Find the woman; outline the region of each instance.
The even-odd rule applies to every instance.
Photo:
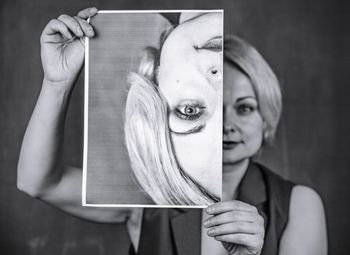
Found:
[[[41,93],[27,129],[23,142],[18,167],[18,187],[30,195],[45,201],[63,210],[79,217],[99,222],[123,222],[128,220],[129,231],[133,245],[140,254],[327,254],[327,239],[325,218],[323,205],[317,193],[311,189],[284,181],[261,166],[251,162],[250,158],[258,152],[262,144],[273,138],[281,109],[279,88],[273,73],[260,55],[250,46],[236,38],[229,39],[225,65],[224,99],[223,170],[223,200],[208,207],[203,214],[198,210],[145,210],[142,219],[142,233],[140,227],[140,211],[129,209],[85,208],[81,207],[81,170],[64,166],[61,160],[64,121],[70,94],[75,80],[82,66],[84,53],[80,38],[94,35],[93,29],[85,20],[98,12],[94,7],[80,12],[76,18],[65,15],[51,21],[44,30],[41,38],[44,79]],[[236,198],[246,202],[234,200]]]

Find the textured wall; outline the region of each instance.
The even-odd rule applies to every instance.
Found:
[[[73,14],[84,7],[94,5],[101,9],[154,9],[197,8],[225,8],[225,31],[240,35],[255,45],[271,64],[281,81],[284,93],[284,112],[275,147],[264,152],[263,161],[283,175],[297,182],[307,184],[318,190],[322,196],[326,206],[329,229],[330,247],[331,254],[347,254],[348,250],[347,245],[350,209],[348,198],[350,193],[348,164],[350,137],[348,133],[350,129],[350,104],[348,98],[350,90],[348,86],[349,75],[348,64],[350,39],[347,28],[349,24],[349,8],[345,2],[328,0],[269,0],[200,1],[188,0],[172,2],[163,0],[142,1],[132,0],[96,1],[3,0],[0,4],[0,88],[0,243],[2,254],[125,254],[129,241],[123,225],[105,225],[90,223],[71,217],[39,201],[34,200],[16,190],[16,166],[22,137],[40,89],[42,76],[40,57],[39,39],[41,31],[50,19],[62,13]],[[67,124],[65,157],[67,164],[81,166],[82,152],[83,108],[83,80],[80,78],[76,86],[69,111]]]

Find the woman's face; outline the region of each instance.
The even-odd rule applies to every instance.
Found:
[[[223,104],[224,108],[223,141],[223,164],[234,164],[251,157],[260,149],[263,138],[263,132],[265,124],[260,114],[258,102],[250,80],[243,72],[231,64],[225,62],[224,67],[225,78]]]
[[[159,87],[169,106],[169,126],[177,160],[184,171],[202,186],[215,195],[220,196],[221,192],[221,178],[222,138],[221,134],[222,122],[222,50],[223,26],[221,13],[209,13],[185,22],[178,26],[167,38],[162,48],[158,78]]]

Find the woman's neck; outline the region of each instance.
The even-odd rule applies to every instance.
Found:
[[[245,159],[241,161],[234,164],[224,164],[223,167],[223,201],[228,200],[236,199],[237,193],[237,189],[243,177],[247,170],[249,163],[249,159]]]

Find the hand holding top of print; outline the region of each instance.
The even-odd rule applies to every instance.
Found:
[[[84,36],[91,37],[95,35],[93,27],[85,20],[94,16],[97,12],[97,8],[93,7],[82,10],[77,14],[79,15],[73,17],[65,14],[60,15],[57,19],[52,19],[47,25],[43,31],[40,39],[41,45],[41,56],[44,73],[44,80],[52,84],[64,84],[71,88],[82,67],[84,59]]]
[[[263,246],[265,231],[264,224],[264,220],[255,207],[240,201],[232,200],[231,201],[219,202],[212,205],[207,208],[207,214],[214,215],[204,222],[204,227],[209,228],[207,233],[209,236],[214,237],[217,241],[221,241],[223,245],[230,255],[260,255]]]

